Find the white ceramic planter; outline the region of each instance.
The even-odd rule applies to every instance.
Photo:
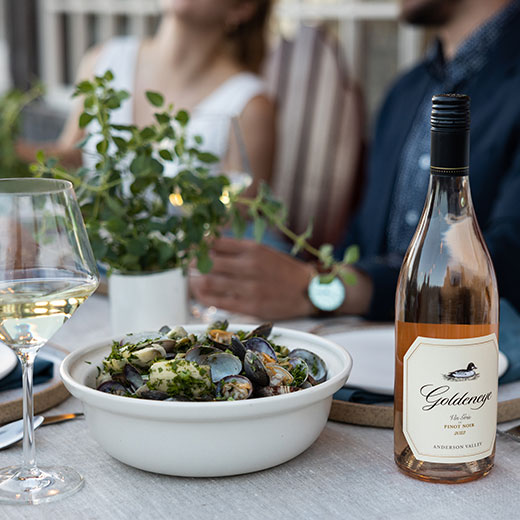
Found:
[[[139,274],[112,274],[108,280],[112,329],[115,335],[149,330],[157,330],[164,325],[173,326],[187,321],[188,309],[187,279],[183,274],[181,268],[157,273]]]

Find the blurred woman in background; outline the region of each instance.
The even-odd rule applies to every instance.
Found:
[[[113,88],[126,90],[132,95],[113,115],[112,122],[116,124],[134,124],[140,127],[154,122],[154,108],[146,101],[145,92],[150,90],[162,93],[166,101],[191,113],[191,124],[195,125],[209,116],[239,117],[243,140],[255,186],[261,180],[270,181],[275,137],[275,119],[273,102],[267,97],[264,84],[259,75],[266,49],[266,28],[272,0],[161,0],[161,20],[155,36],[142,41],[133,36],[116,37],[88,52],[82,60],[77,77],[79,81],[111,70],[114,74]],[[79,128],[78,120],[82,110],[82,100],[78,99],[57,142],[51,145],[20,142],[17,151],[22,158],[33,161],[37,150],[42,148],[68,166],[95,165],[95,143],[90,139],[82,156],[76,145],[82,138],[84,132]],[[212,152],[223,155],[230,153],[226,145],[212,144],[212,125],[201,125],[197,129]],[[217,129],[222,133],[222,124]]]

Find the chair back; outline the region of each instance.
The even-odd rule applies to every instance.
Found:
[[[289,224],[294,231],[302,233],[312,219],[314,227],[311,243],[318,245],[322,243],[337,243],[343,236],[356,201],[361,181],[363,143],[364,139],[364,113],[362,96],[357,85],[347,77],[340,65],[337,45],[331,44],[328,36],[320,29],[302,26],[293,41],[282,40],[268,60],[265,73],[270,93],[276,101],[278,114],[277,133],[277,146],[272,183],[274,192],[289,207]]]

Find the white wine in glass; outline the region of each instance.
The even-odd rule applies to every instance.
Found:
[[[0,179],[0,341],[15,351],[22,365],[23,375],[23,409],[24,429],[22,465],[0,469],[0,502],[35,504],[58,499],[73,493],[83,485],[83,479],[79,473],[68,467],[40,467],[36,464],[33,421],[33,364],[38,351],[71,316],[75,311],[95,290],[99,282],[96,265],[72,185],[68,181],[45,179]]]

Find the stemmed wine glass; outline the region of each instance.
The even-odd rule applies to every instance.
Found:
[[[24,428],[22,465],[0,469],[0,502],[37,504],[57,499],[77,491],[83,483],[82,475],[67,467],[38,467],[36,463],[33,421],[33,363],[39,350],[95,290],[99,281],[96,265],[72,185],[69,181],[31,178],[0,180],[0,340],[17,354],[23,368],[23,412]]]
[[[230,185],[222,195],[221,199],[224,203],[231,193],[237,193],[246,190],[252,185],[253,179],[250,162],[247,153],[242,131],[240,117],[217,113],[199,113],[195,110],[188,126],[188,136],[200,135],[203,140],[202,149],[209,151],[219,158],[219,161],[211,166],[211,174],[224,174],[230,179]],[[192,316],[208,323],[228,318],[231,313],[215,307],[206,307],[194,301],[191,308]],[[198,272],[195,268],[190,271],[190,276],[198,276]]]

